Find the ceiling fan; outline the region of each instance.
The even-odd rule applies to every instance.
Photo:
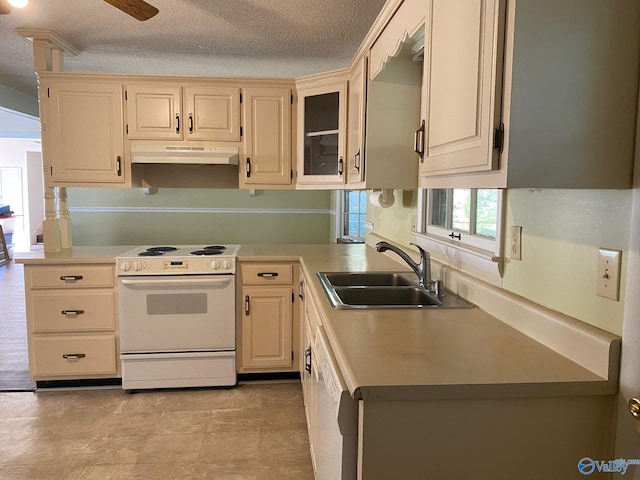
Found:
[[[157,8],[142,0],[103,0],[140,21],[144,21],[149,19],[156,15],[159,11]],[[16,2],[13,0],[0,0],[0,14],[7,14],[11,12],[11,4],[20,8],[25,6],[27,2],[26,0],[21,0],[20,2]]]

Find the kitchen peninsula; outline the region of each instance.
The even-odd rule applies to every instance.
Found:
[[[358,408],[359,464],[364,479],[400,478],[471,478],[472,472],[491,472],[492,478],[510,478],[533,455],[538,461],[519,472],[518,478],[542,478],[545,472],[555,472],[563,478],[577,478],[576,461],[583,457],[605,458],[611,454],[611,437],[621,340],[614,335],[534,305],[513,295],[484,286],[460,274],[443,268],[445,285],[475,303],[477,308],[456,310],[333,310],[315,274],[319,271],[404,271],[408,268],[367,245],[245,245],[239,250],[238,262],[292,262],[300,267],[306,295],[312,298],[338,367]],[[25,264],[25,274],[36,269],[62,269],[72,265],[114,264],[114,256],[129,247],[77,247],[57,253],[35,253],[22,255],[15,261]],[[555,340],[545,345],[545,331],[565,332]],[[503,309],[518,318],[497,318],[492,313]],[[31,341],[34,310],[28,310]],[[294,322],[302,323],[302,316],[294,315]],[[239,311],[237,325],[241,328],[242,316]],[[117,331],[101,335],[117,337]]]

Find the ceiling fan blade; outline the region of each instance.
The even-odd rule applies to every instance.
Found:
[[[11,7],[9,3],[5,0],[0,0],[0,14],[7,14],[11,12]]]
[[[103,0],[140,21],[145,21],[156,15],[159,11],[158,9],[142,0]]]

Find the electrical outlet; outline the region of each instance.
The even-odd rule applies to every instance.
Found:
[[[515,260],[522,260],[522,226],[511,226],[511,248],[510,257]]]
[[[597,280],[596,293],[599,296],[617,301],[619,300],[620,278],[621,250],[617,250],[602,248],[598,249]]]

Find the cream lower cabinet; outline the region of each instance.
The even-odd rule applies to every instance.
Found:
[[[123,122],[123,91],[121,83],[108,83],[94,79],[76,79],[72,76],[62,80],[43,73],[40,81],[41,119],[43,130],[43,145],[45,173],[53,186],[128,186],[131,179],[125,164]]]
[[[257,372],[257,373],[297,371],[298,327],[294,321],[296,298],[294,294],[294,286],[297,282],[297,265],[289,263],[241,263],[242,286],[239,297],[238,320],[238,372],[243,373]]]
[[[24,272],[30,376],[35,380],[61,380],[99,378],[110,378],[119,376],[118,345],[117,338],[115,273],[113,264],[86,264],[66,265],[25,265]]]

